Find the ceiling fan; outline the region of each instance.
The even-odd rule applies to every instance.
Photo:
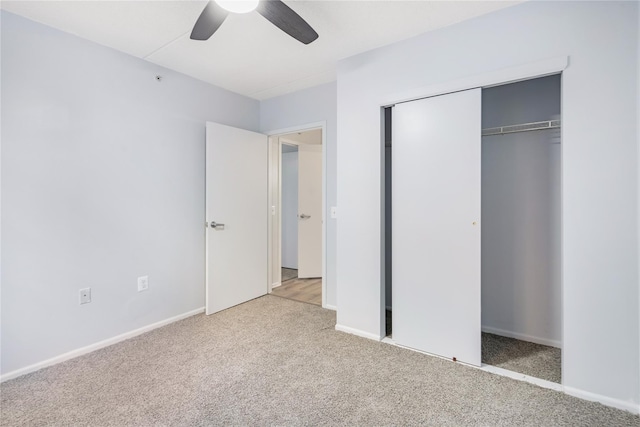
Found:
[[[255,10],[273,24],[292,37],[305,44],[309,44],[318,38],[318,34],[308,23],[281,0],[210,0],[194,25],[190,38],[194,40],[208,40],[222,24],[229,13],[247,13]]]

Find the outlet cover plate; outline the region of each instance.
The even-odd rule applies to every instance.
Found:
[[[91,302],[91,288],[83,288],[85,289],[80,289],[79,292],[80,304],[86,304]]]
[[[148,286],[149,284],[148,280],[148,276],[140,276],[142,277],[138,277],[137,282],[138,292],[140,292],[148,290]]]

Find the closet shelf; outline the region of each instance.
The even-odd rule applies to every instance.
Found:
[[[544,121],[521,124],[497,127],[489,128],[482,130],[482,136],[499,135],[520,132],[532,131],[559,128],[561,123],[560,120],[550,120],[548,121]]]

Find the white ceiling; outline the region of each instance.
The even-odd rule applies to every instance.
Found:
[[[220,28],[207,42],[189,40],[190,30],[207,2],[198,0],[164,1],[4,1],[0,3],[3,9],[110,47],[238,93],[261,100],[335,80],[337,61],[347,57],[506,7],[521,1],[460,1],[400,0],[370,1],[318,0],[314,1],[286,0],[287,4],[306,20],[319,33],[319,39],[305,46],[284,33],[256,12],[238,15],[231,14]]]

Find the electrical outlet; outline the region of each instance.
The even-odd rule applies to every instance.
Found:
[[[148,280],[148,276],[140,276],[142,277],[138,277],[137,282],[138,292],[144,291],[148,290],[148,284],[149,286]]]
[[[91,301],[91,288],[85,288],[79,290],[80,304],[84,304],[92,302]]]

